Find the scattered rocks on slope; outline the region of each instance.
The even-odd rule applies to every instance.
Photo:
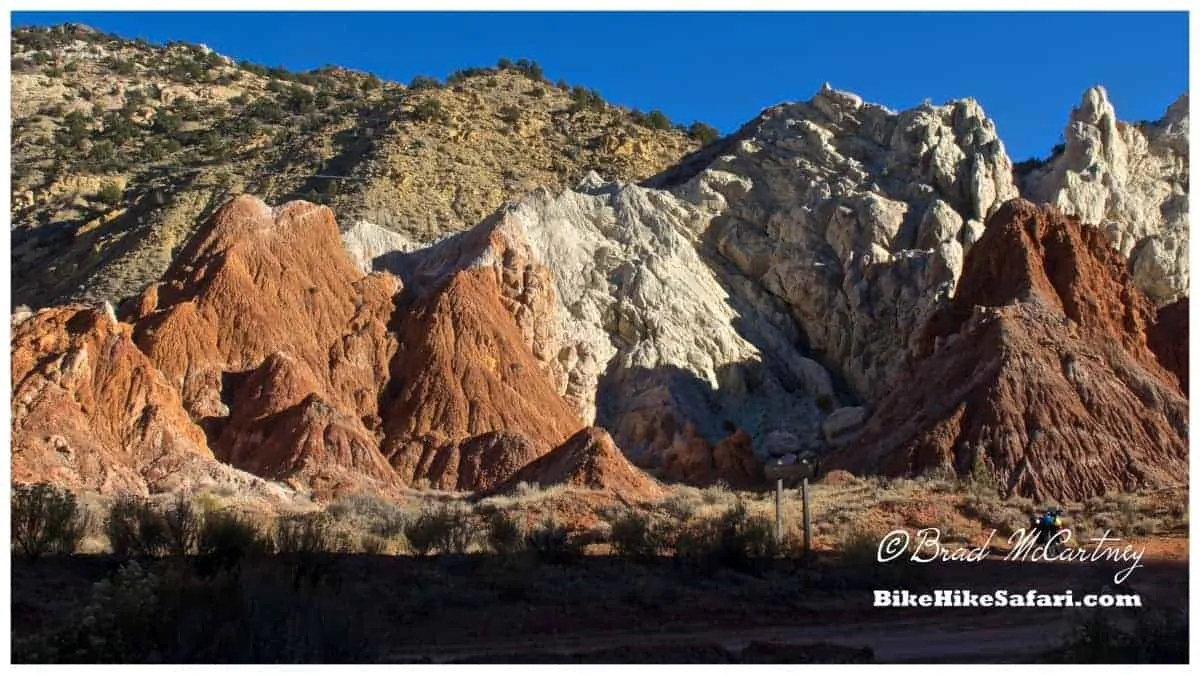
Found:
[[[1051,203],[1087,223],[1097,225],[1119,251],[1128,258],[1134,283],[1159,306],[1188,294],[1189,269],[1188,264],[1188,95],[1181,96],[1158,122],[1135,124],[1120,122],[1103,86],[1087,90],[1079,106],[1073,110],[1064,133],[1065,143],[1046,163],[1031,170],[1022,180],[1023,192],[1032,200]]]
[[[1002,492],[1046,499],[1083,499],[1115,490],[1184,484],[1187,480],[1187,402],[1174,379],[1147,346],[1147,330],[1154,320],[1153,304],[1134,287],[1118,253],[1108,246],[1102,234],[1052,209],[1040,209],[1025,201],[1011,201],[991,218],[985,235],[969,254],[954,302],[931,321],[922,335],[921,357],[904,376],[908,384],[883,397],[858,440],[823,461],[824,468],[909,476],[947,465],[965,476],[981,462]]]
[[[216,56],[195,45],[180,43],[156,46],[112,36],[70,34],[57,28],[19,28],[12,33],[13,291],[16,302],[38,307],[69,301],[122,301],[161,277],[180,246],[226,200],[245,191],[274,203],[297,195],[332,206],[343,223],[364,219],[427,242],[470,227],[504,202],[541,185],[562,189],[592,167],[626,180],[643,179],[663,169],[699,144],[678,128],[650,128],[628,111],[595,98],[579,107],[579,94],[513,68],[460,71],[448,85],[412,88],[344,68],[326,67],[304,73],[272,72]],[[117,204],[99,198],[109,183],[123,192]]]

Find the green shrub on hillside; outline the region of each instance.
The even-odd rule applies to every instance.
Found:
[[[427,98],[420,102],[410,114],[414,120],[425,122],[434,122],[443,123],[448,120],[448,116],[441,103],[437,99]]]
[[[700,121],[696,121],[689,126],[687,132],[691,138],[697,141],[702,145],[706,145],[716,140],[720,137],[719,131],[713,127]]]

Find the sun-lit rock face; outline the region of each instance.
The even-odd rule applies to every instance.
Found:
[[[46,481],[76,490],[143,494],[168,490],[222,487],[265,496],[280,496],[283,492],[254,477],[217,462],[207,445],[204,433],[188,416],[176,391],[133,342],[131,326],[114,320],[111,307],[73,305],[46,309],[14,318],[12,345],[12,481],[22,483]]]
[[[1101,229],[1113,246],[1129,259],[1129,267],[1135,284],[1160,307],[1188,294],[1189,271],[1188,256],[1188,144],[1189,122],[1187,93],[1174,102],[1159,121],[1135,124],[1119,121],[1105,89],[1098,86],[1086,91],[1079,106],[1072,111],[1064,133],[1065,142],[1046,163],[1031,170],[1022,180],[1023,191],[1031,200],[1050,203]]]
[[[719,146],[703,150],[652,181],[717,214],[705,238],[728,268],[727,282],[743,302],[758,306],[773,300],[786,307],[816,358],[831,368],[859,396],[871,400],[883,390],[911,347],[911,338],[939,301],[953,291],[965,254],[981,234],[984,220],[1006,200],[1017,196],[1011,165],[993,124],[975,101],[968,99],[937,106],[927,104],[900,114],[827,86],[808,102],[783,104],[768,109]]]
[[[816,401],[835,397],[828,372],[798,349],[799,336],[782,306],[753,307],[739,301],[707,258],[701,245],[711,214],[667,192],[622,183],[606,183],[593,173],[574,189],[555,193],[541,189],[502,209],[475,229],[424,250],[386,254],[372,263],[395,272],[409,290],[438,285],[448,275],[464,267],[493,271],[505,309],[521,329],[522,338],[546,374],[583,420],[607,428],[624,451],[641,464],[658,465],[671,448],[690,443],[703,443],[710,452],[737,425],[756,438],[783,427],[812,444],[819,443],[820,412]]]

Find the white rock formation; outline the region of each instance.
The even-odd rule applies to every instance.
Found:
[[[1017,196],[1012,167],[993,125],[970,99],[896,113],[826,87],[810,101],[772,107],[729,139],[708,146],[643,187],[605,182],[592,173],[575,189],[555,194],[543,188],[501,209],[478,227],[419,250],[404,238],[360,223],[343,236],[363,268],[389,269],[401,277],[407,293],[419,293],[466,266],[494,269],[505,303],[546,372],[586,420],[608,428],[625,452],[651,463],[669,452],[699,456],[738,426],[749,433],[759,456],[801,453],[850,437],[868,413],[851,398],[870,402],[890,385],[927,317],[955,287],[967,251],[982,234],[985,220],[1004,202]],[[1186,147],[1186,118],[1176,116],[1144,130],[1147,145]],[[1116,166],[1138,155],[1127,150],[1104,161]],[[1134,233],[1134,250],[1140,241],[1167,241]]]
[[[414,241],[402,234],[379,226],[364,220],[360,220],[341,233],[343,245],[353,261],[365,274],[373,271],[373,260],[390,252],[410,252],[427,245]]]
[[[1187,294],[1188,282],[1188,95],[1184,95],[1171,105],[1162,119],[1154,123],[1130,124],[1119,121],[1103,87],[1094,87],[1086,91],[1079,106],[1073,110],[1064,133],[1065,145],[1046,163],[1022,178],[1023,191],[1032,201],[1052,203],[1089,224],[1098,225],[1117,249],[1129,258],[1133,281],[1160,306]]]
[[[991,122],[977,103],[969,99],[940,106],[925,105],[899,114],[826,86],[809,102],[773,106],[741,130],[707,161],[691,159],[689,172],[678,169],[651,181],[718,215],[704,238],[732,268],[727,282],[751,306],[773,299],[783,300],[819,360],[835,369],[857,393],[869,399],[886,384],[930,310],[955,287],[966,250],[981,235],[985,219],[1003,202],[1016,196],[1011,164]]]
[[[820,443],[820,414],[816,400],[833,406],[836,399],[829,374],[822,366],[802,355],[789,317],[778,308],[768,315],[734,298],[699,252],[699,238],[708,226],[708,213],[663,191],[602,181],[592,173],[576,189],[554,194],[544,188],[505,208],[477,228],[415,253],[378,255],[374,263],[398,274],[413,293],[467,266],[489,266],[498,270],[509,305],[533,348],[559,382],[560,391],[576,404],[585,420],[605,426],[628,454],[653,464],[669,446],[701,439],[712,444],[729,434],[732,423],[759,439],[774,431],[796,435],[802,448]],[[546,291],[537,280],[539,269],[548,269],[553,303],[544,302]]]

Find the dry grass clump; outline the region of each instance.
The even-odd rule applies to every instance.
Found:
[[[374,493],[359,493],[341,498],[329,504],[325,511],[330,520],[329,528],[334,533],[330,535],[339,541],[344,549],[376,555],[400,552],[405,548],[405,525],[416,516],[394,502]]]
[[[1156,535],[1186,533],[1188,528],[1187,493],[1185,489],[1170,489],[1140,493],[1124,493],[1091,498],[1081,503],[1070,505],[1067,510],[1068,518],[1074,517],[1077,530],[1089,537],[1097,537],[1108,531],[1110,535],[1124,539]]]
[[[434,552],[444,554],[461,555],[469,553],[475,543],[478,531],[472,522],[472,511],[463,505],[443,503],[423,509],[419,516],[404,525],[404,534],[412,551],[422,557]]]

